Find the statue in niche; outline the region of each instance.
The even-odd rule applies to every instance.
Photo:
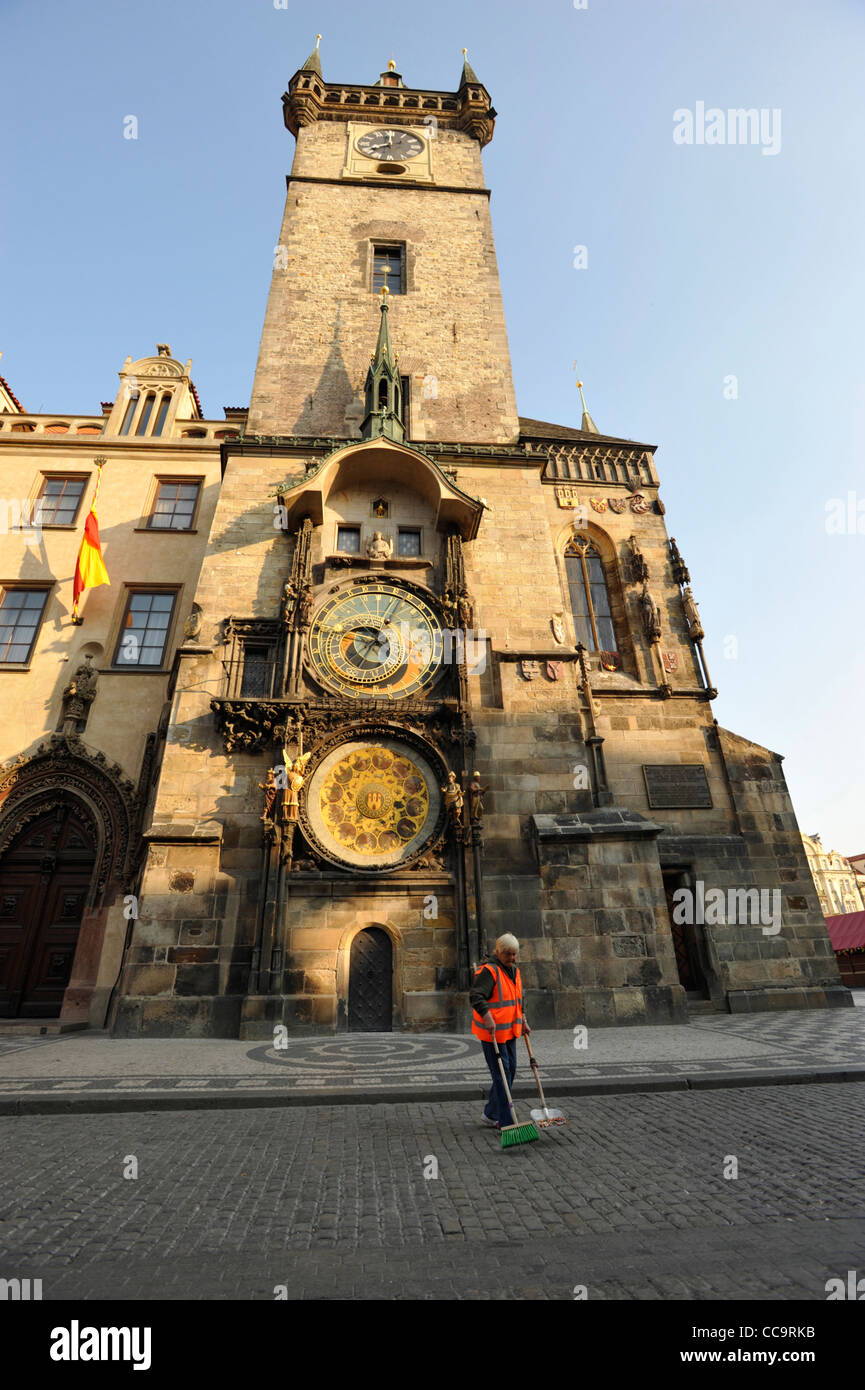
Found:
[[[386,560],[391,558],[393,548],[392,543],[386,540],[380,531],[375,531],[372,538],[368,544],[366,550],[367,557],[372,560]]]
[[[301,755],[292,761],[285,755],[287,790],[283,805],[283,819],[290,823],[296,823],[299,818],[299,793],[305,783],[304,771],[313,753],[309,752]]]
[[[457,603],[453,591],[449,586],[444,589],[441,601],[445,622],[445,626],[451,629],[455,628],[457,615]]]
[[[298,587],[294,579],[291,579],[283,585],[283,621],[286,626],[290,625],[297,607],[299,596]]]
[[[200,634],[202,622],[202,613],[200,609],[195,607],[185,621],[183,632],[184,638],[188,640],[194,640],[198,638]]]
[[[658,606],[651,596],[644,582],[640,603],[644,627],[647,638],[651,643],[659,640],[661,636],[661,615]]]
[[[299,616],[301,626],[305,628],[309,626],[311,616],[313,601],[312,584],[306,584],[303,588],[299,601]]]
[[[473,628],[473,610],[471,602],[465,590],[462,589],[457,600],[457,608],[460,627],[466,630]]]
[[[627,541],[631,551],[631,569],[633,582],[645,584],[649,577],[648,565],[643,555],[636,537],[632,535]]]

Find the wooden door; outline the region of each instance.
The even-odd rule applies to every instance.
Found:
[[[38,819],[23,831],[0,863],[0,1017],[51,1018],[59,1016],[72,968],[82,916],[86,905],[95,860],[93,831],[88,822],[68,805],[60,805]]]
[[[352,942],[350,962],[348,1008],[348,1025],[350,1031],[373,1032],[388,1032],[392,1030],[392,946],[388,935],[382,928],[372,927],[359,933]]]

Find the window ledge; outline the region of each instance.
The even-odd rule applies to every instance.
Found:
[[[166,676],[170,674],[170,669],[163,667],[117,667],[112,666],[108,667],[99,668],[99,674],[145,675],[155,675]]]
[[[193,535],[198,534],[197,528],[156,527],[152,526],[138,526],[132,529],[136,532],[141,532],[165,534]]]

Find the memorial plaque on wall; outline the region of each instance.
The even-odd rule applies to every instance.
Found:
[[[704,766],[699,764],[693,765],[674,764],[670,765],[644,765],[643,770],[646,782],[649,805],[655,809],[686,809],[711,808],[713,804]]]

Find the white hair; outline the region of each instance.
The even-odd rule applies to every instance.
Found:
[[[517,939],[513,934],[508,933],[497,938],[495,945],[496,951],[500,948],[511,950],[519,950],[519,943]]]

